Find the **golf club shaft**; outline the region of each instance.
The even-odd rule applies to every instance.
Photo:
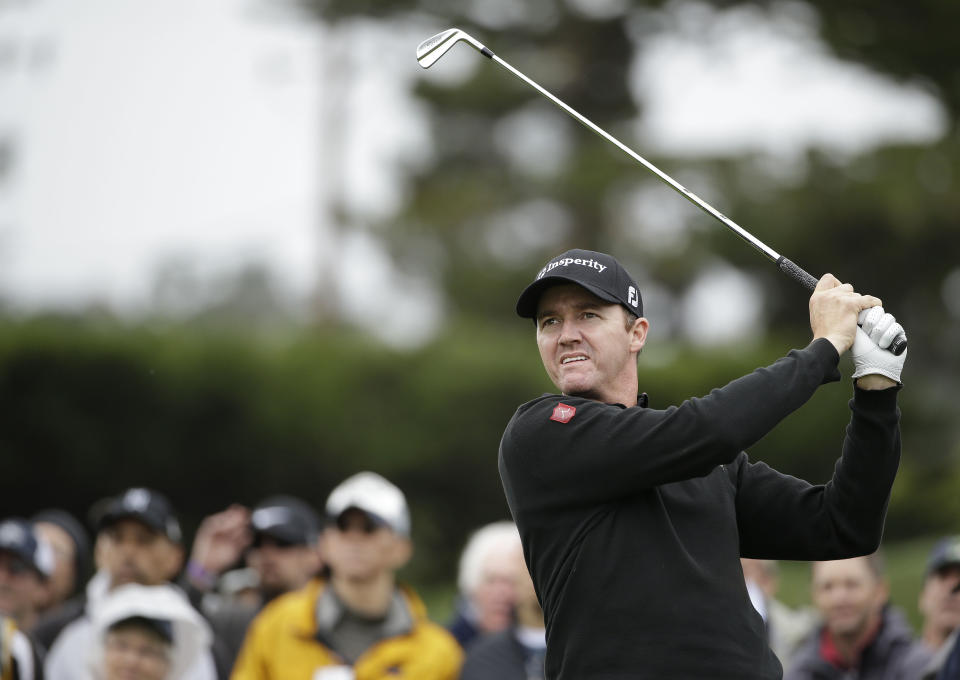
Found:
[[[774,250],[627,146],[508,63],[494,54],[490,49],[457,29],[452,29],[420,44],[417,58],[426,69],[453,45],[449,42],[442,51],[431,58],[430,51],[443,48],[443,37],[451,40],[464,39],[482,54],[489,58],[540,93],[587,128],[616,146],[689,201],[719,221],[741,238],[776,264],[782,272],[813,292],[819,280],[792,261]],[[888,349],[895,355],[903,354],[907,346],[907,337],[902,333],[893,340]]]
[[[489,58],[532,87],[583,125],[616,146],[647,169],[689,201],[722,223],[748,243],[778,265],[783,272],[812,291],[817,283],[817,279],[758,239],[732,220],[641,156],[612,135],[598,126],[534,81],[490,51]]]

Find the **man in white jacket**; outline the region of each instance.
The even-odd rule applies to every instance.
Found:
[[[92,680],[96,677],[90,664],[77,663],[99,645],[94,623],[108,595],[120,587],[129,584],[155,586],[168,584],[180,570],[184,557],[181,529],[169,501],[157,492],[141,488],[134,488],[109,501],[97,524],[96,559],[99,570],[88,586],[86,605],[81,615],[66,626],[58,636],[50,650],[45,663],[45,675],[48,680]],[[181,676],[184,680],[213,680],[218,677],[212,652],[208,643],[203,653]]]

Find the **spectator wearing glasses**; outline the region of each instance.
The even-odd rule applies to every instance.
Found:
[[[403,493],[394,485],[376,473],[362,472],[341,483],[329,496],[326,505],[327,524],[320,540],[327,575],[310,582],[304,589],[274,599],[254,620],[231,676],[233,680],[275,680],[298,677],[326,680],[348,678],[362,680],[394,676],[430,680],[452,680],[457,677],[463,655],[458,644],[448,632],[428,620],[423,603],[411,589],[396,582],[395,572],[412,557],[409,511]]]

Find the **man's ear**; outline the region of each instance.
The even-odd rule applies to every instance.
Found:
[[[413,546],[412,542],[409,538],[398,535],[394,537],[394,543],[392,551],[392,558],[390,562],[393,569],[397,570],[407,564],[412,557],[413,553]]]
[[[173,580],[183,567],[185,559],[185,549],[182,544],[173,542],[166,538],[163,540],[168,540],[170,544],[167,552],[167,556],[164,560],[166,564],[168,576],[168,580]]]
[[[633,321],[630,331],[631,336],[630,345],[630,351],[639,353],[645,344],[650,325],[648,320],[644,317],[639,317]]]

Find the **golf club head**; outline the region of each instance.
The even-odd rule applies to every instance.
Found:
[[[487,56],[493,56],[481,43],[462,30],[455,28],[450,28],[435,35],[425,40],[418,45],[416,52],[417,60],[421,67],[426,68],[430,67],[453,47],[457,42],[464,41],[474,48]]]

